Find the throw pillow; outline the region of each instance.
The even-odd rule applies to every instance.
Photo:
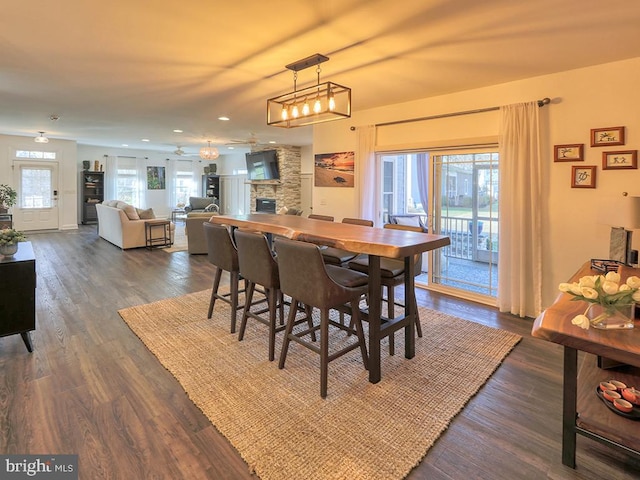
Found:
[[[144,209],[135,208],[140,220],[154,219],[156,218],[152,208]]]
[[[400,225],[409,226],[414,226],[421,227],[420,220],[418,216],[413,216],[411,217],[395,217],[396,223]]]
[[[116,207],[116,206],[118,202],[117,200],[105,200],[104,202],[103,200],[103,205],[111,207]]]
[[[129,220],[139,220],[140,218],[137,212],[135,207],[131,205],[129,205],[123,202],[119,202],[118,207],[119,208],[123,210],[127,216]],[[123,204],[122,206],[120,205]]]

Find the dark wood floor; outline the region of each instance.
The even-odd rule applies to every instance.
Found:
[[[19,335],[0,338],[0,452],[22,454],[79,454],[80,479],[253,479],[240,456],[188,399],[174,378],[156,360],[119,317],[116,310],[209,288],[212,270],[205,257],[140,249],[123,252],[95,235],[95,227],[85,226],[77,231],[29,235],[37,256],[37,330],[32,333],[34,353],[28,354]],[[479,393],[455,419],[418,467],[410,474],[409,479],[631,479],[640,477],[640,465],[631,459],[581,436],[578,440],[577,470],[566,468],[560,462],[562,350],[558,346],[530,337],[531,321],[497,313],[495,309],[420,290],[419,303],[460,317],[515,332],[525,337]]]

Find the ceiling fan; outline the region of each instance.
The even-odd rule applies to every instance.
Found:
[[[226,146],[247,146],[252,147],[261,144],[258,139],[255,135],[254,133],[251,133],[248,139],[244,140],[242,140],[232,139],[225,143]]]
[[[184,155],[185,153],[184,149],[183,151],[180,145],[177,145],[177,149],[173,151],[174,154],[180,156]]]

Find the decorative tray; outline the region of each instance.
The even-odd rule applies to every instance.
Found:
[[[615,413],[626,418],[633,420],[640,420],[640,406],[633,403],[633,410],[629,413],[618,410],[613,404],[613,403],[604,398],[604,397],[598,386],[596,386],[596,394],[609,409]]]

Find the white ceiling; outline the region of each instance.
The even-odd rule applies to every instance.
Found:
[[[284,65],[319,52],[331,58],[322,65],[321,81],[332,81],[352,88],[354,111],[640,56],[640,2],[633,0],[238,0],[155,0],[148,2],[129,0],[61,0],[54,2],[23,0],[4,2],[0,16],[0,133],[33,136],[44,130],[49,137],[76,140],[82,144],[139,148],[171,152],[180,144],[187,153],[194,153],[209,140],[220,146],[232,139],[246,140],[254,133],[257,140],[299,145],[311,143],[311,127],[286,130],[266,125],[266,99],[293,90],[293,75]],[[315,67],[299,72],[298,88],[316,83]],[[216,120],[221,114],[232,118],[227,123]],[[183,135],[171,132],[175,128],[184,130]]]

